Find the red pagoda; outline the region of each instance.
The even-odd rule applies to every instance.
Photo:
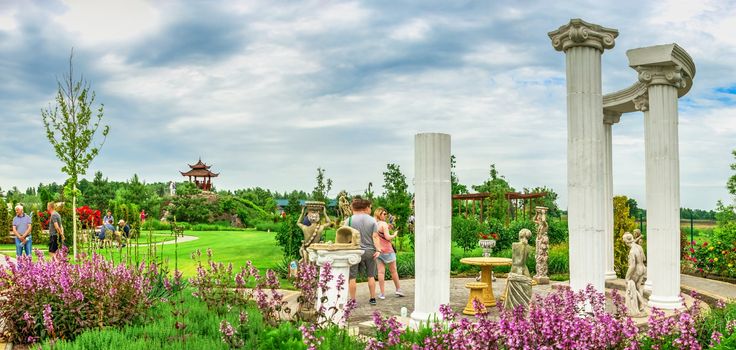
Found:
[[[190,168],[190,170],[186,172],[179,172],[185,177],[189,177],[189,181],[194,183],[198,188],[204,191],[210,191],[212,187],[211,178],[219,176],[219,173],[214,173],[209,170],[211,166],[209,166],[202,162],[201,157],[195,165],[188,165]]]

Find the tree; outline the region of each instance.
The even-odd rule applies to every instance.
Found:
[[[734,174],[728,179],[727,184],[727,188],[730,194],[736,197],[736,174]],[[732,163],[730,166],[731,170],[732,170],[736,171],[736,163]],[[732,154],[736,159],[736,150],[732,150]]]
[[[102,142],[96,147],[93,143],[103,117],[103,104],[93,113],[92,106],[95,100],[95,93],[90,90],[90,84],[81,76],[75,81],[73,69],[73,49],[69,61],[69,72],[63,77],[63,81],[57,81],[57,94],[55,99],[56,105],[41,110],[42,119],[48,139],[54,149],[58,159],[65,165],[60,169],[70,177],[68,182],[71,186],[72,207],[75,208],[78,194],[77,185],[79,176],[84,175],[93,159],[97,156],[109,132],[109,126],[105,125],[101,130]],[[73,226],[73,252],[75,259],[77,252],[77,239],[76,210],[71,210]]]
[[[543,206],[548,208],[547,215],[549,217],[560,218],[561,212],[556,202],[558,195],[553,189],[545,187],[537,187],[530,189],[524,188],[524,193],[545,193],[545,196],[541,198],[540,203],[535,200],[535,204],[539,206]]]
[[[97,171],[94,175],[94,179],[89,185],[86,191],[82,190],[84,194],[88,205],[94,209],[103,210],[107,208],[109,200],[114,197],[114,189],[107,178],[103,179],[103,175],[101,171]],[[80,188],[81,190],[81,183]]]
[[[451,155],[451,191],[453,195],[458,194],[465,194],[469,193],[467,187],[468,186],[459,183],[459,180],[455,172],[456,164],[456,157],[453,155]]]
[[[628,254],[629,250],[623,241],[623,234],[626,232],[634,233],[632,232],[636,227],[636,223],[634,217],[631,216],[631,211],[628,202],[628,198],[625,196],[616,196],[613,198],[614,220],[614,229],[613,233],[614,237],[614,270],[619,278],[624,278],[628,267]],[[643,245],[643,241],[639,243]]]
[[[330,192],[332,185],[332,180],[328,178],[325,181],[325,170],[318,166],[317,170],[316,185],[312,193],[312,199],[316,201],[325,202],[325,204],[328,199],[328,193]]]
[[[408,186],[405,175],[401,171],[399,165],[391,163],[387,165],[387,170],[383,172],[384,178],[384,185],[383,202],[387,211],[396,217],[394,227],[402,233],[406,234],[410,237],[410,241],[413,242],[413,238],[408,228],[408,220],[411,213],[411,203],[412,197],[408,190]]]
[[[513,192],[514,190],[507,181],[504,176],[501,176],[496,169],[495,164],[491,164],[489,173],[490,177],[483,184],[471,186],[474,190],[480,193],[486,192],[491,194],[490,204],[486,206],[486,218],[495,218],[504,222],[509,211],[508,201],[504,198],[507,192]]]

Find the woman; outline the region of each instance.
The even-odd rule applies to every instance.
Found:
[[[398,235],[398,231],[395,231],[393,235],[390,234],[390,226],[385,221],[388,215],[387,211],[383,208],[379,207],[374,212],[374,217],[378,225],[379,246],[381,250],[380,254],[377,259],[378,263],[377,267],[380,292],[377,298],[385,299],[385,275],[386,265],[388,264],[390,273],[395,286],[395,294],[400,297],[404,297],[404,293],[400,290],[400,286],[396,263],[396,254],[390,241]]]

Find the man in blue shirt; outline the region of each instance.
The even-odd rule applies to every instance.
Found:
[[[19,204],[15,208],[16,215],[13,219],[12,225],[13,233],[15,236],[16,251],[17,257],[22,256],[24,252],[26,256],[30,256],[32,247],[31,234],[31,217],[23,212],[23,206]]]

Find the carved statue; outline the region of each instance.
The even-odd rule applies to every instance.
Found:
[[[352,210],[351,205],[347,198],[347,193],[344,191],[342,191],[339,196],[338,202],[338,206],[340,213],[340,219],[341,223],[345,218],[352,216]]]
[[[626,286],[626,304],[629,316],[636,317],[642,317],[646,315],[645,307],[646,301],[643,295],[646,272],[646,267],[645,263],[646,259],[643,249],[636,241],[634,237],[630,232],[625,232],[622,238],[626,246],[630,248],[628,256],[628,269],[625,276]]]
[[[548,224],[546,220],[546,215],[547,207],[536,207],[536,214],[534,218],[537,227],[536,248],[536,274],[534,277],[538,284],[549,284],[548,269],[548,260],[549,238],[547,234],[548,230]]]
[[[320,241],[325,228],[329,226],[331,222],[328,214],[327,216],[326,208],[322,202],[307,202],[303,208],[297,222],[297,224],[303,232],[304,238],[300,250],[301,261],[305,263],[309,261],[308,253],[306,249],[312,244]],[[325,219],[324,223],[321,223],[320,210],[321,208]],[[307,212],[306,220],[304,220],[305,208]]]
[[[504,304],[504,308],[514,308],[520,304],[526,309],[528,309],[532,293],[532,280],[529,273],[526,261],[530,252],[530,248],[528,244],[528,240],[531,236],[531,231],[527,229],[522,229],[519,233],[519,242],[512,243],[512,267],[507,279],[507,286]]]

